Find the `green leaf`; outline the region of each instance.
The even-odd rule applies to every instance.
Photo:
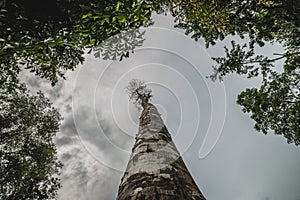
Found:
[[[119,20],[120,23],[125,23],[127,21],[126,17],[128,17],[124,14],[120,14],[122,15],[117,16]]]
[[[116,5],[115,11],[118,12],[121,4],[122,3],[118,1]]]
[[[82,15],[82,19],[89,18],[87,17],[92,17],[92,15],[93,15],[91,11],[90,12],[86,13],[88,14]]]
[[[108,15],[104,15],[103,17],[104,18],[100,20],[100,24],[102,25],[106,22],[109,23],[109,16]]]

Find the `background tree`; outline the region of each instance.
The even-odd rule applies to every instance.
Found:
[[[0,199],[7,200],[12,199],[54,199],[60,186],[59,179],[59,171],[61,167],[61,163],[57,160],[56,153],[56,148],[52,140],[58,130],[61,118],[58,112],[52,107],[48,99],[40,92],[36,95],[31,95],[24,85],[20,85],[9,91],[1,88],[0,93],[0,170]]]
[[[300,120],[300,82],[299,65],[300,57],[299,50],[292,51],[293,55],[289,55],[289,52],[282,54],[275,58],[271,58],[261,55],[254,55],[254,49],[248,51],[244,50],[246,46],[241,47],[233,42],[231,50],[225,49],[226,57],[222,58],[213,58],[218,64],[215,68],[215,73],[211,76],[214,81],[218,77],[222,79],[222,77],[229,73],[245,74],[249,79],[258,76],[262,76],[262,83],[260,88],[255,88],[247,89],[238,95],[237,103],[243,107],[243,111],[251,113],[251,118],[255,119],[255,129],[261,131],[265,134],[274,129],[275,134],[282,135],[286,138],[288,143],[300,144],[300,128],[299,124]],[[285,59],[283,70],[281,71],[276,70],[277,64],[277,60]]]
[[[225,47],[225,57],[213,58],[217,64],[214,68],[214,73],[210,76],[213,80],[220,79],[231,73],[245,75],[249,78],[262,77],[262,83],[260,88],[245,89],[238,97],[237,103],[243,107],[243,112],[250,112],[252,118],[256,121],[255,129],[264,133],[274,130],[276,135],[277,133],[286,137],[288,143],[300,144],[300,129],[299,125],[300,121],[300,95],[299,91],[300,85],[299,63],[300,59],[300,6],[297,1],[289,0],[249,0],[245,1],[235,0],[228,0],[224,1],[214,0],[204,1],[200,0],[184,1],[176,1],[172,4],[171,11],[177,24],[175,26],[186,30],[186,34],[191,34],[194,39],[204,38],[207,47],[214,44],[219,40],[223,40],[227,35],[239,35],[242,39],[247,37],[245,44],[240,45],[232,41],[232,48]],[[284,52],[275,52],[272,58],[262,55],[258,55],[254,52],[259,48],[263,47],[266,42],[270,43],[279,42],[284,48]],[[278,65],[278,60],[284,60],[284,66]]]

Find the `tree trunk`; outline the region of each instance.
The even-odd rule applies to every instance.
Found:
[[[189,172],[172,140],[171,136],[168,131],[155,106],[149,103],[143,106],[144,109],[141,115],[140,120],[139,131],[135,139],[136,139],[128,165],[120,184],[118,194],[117,200],[205,200]]]

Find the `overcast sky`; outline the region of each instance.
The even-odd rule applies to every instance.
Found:
[[[204,77],[211,74],[213,63],[209,57],[223,56],[223,46],[230,43],[230,39],[240,40],[232,37],[209,49],[205,49],[201,40],[198,44],[178,30],[173,29],[172,18],[163,16],[155,16],[155,25],[146,29],[143,46],[136,49],[134,54],[122,61],[104,61],[91,55],[87,55],[84,64],[77,67],[76,71],[67,73],[67,80],[58,83],[55,87],[51,87],[49,82],[45,82],[25,72],[24,76],[32,91],[42,90],[54,103],[64,117],[60,130],[55,141],[57,145],[59,156],[64,165],[61,177],[63,186],[59,192],[59,200],[108,200],[116,198],[119,184],[128,160],[137,130],[140,111],[130,103],[124,88],[132,78],[137,78],[145,81],[153,91],[153,102],[158,108],[191,174],[205,197],[209,200],[300,200],[300,149],[292,144],[287,144],[283,137],[270,134],[264,135],[253,130],[254,123],[247,114],[242,113],[240,106],[236,104],[236,96],[247,87],[254,87],[259,85],[259,79],[251,80],[235,75],[229,75],[222,83],[214,82]],[[283,50],[278,45],[273,46],[269,45],[259,52],[271,55],[274,51],[279,52]]]

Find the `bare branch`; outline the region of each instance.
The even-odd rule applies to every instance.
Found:
[[[128,92],[130,99],[130,101],[134,104],[139,108],[142,106],[143,107],[145,107],[148,103],[152,96],[152,90],[146,87],[148,86],[142,81],[138,79],[133,79],[128,83],[130,84],[126,87],[126,91]]]

